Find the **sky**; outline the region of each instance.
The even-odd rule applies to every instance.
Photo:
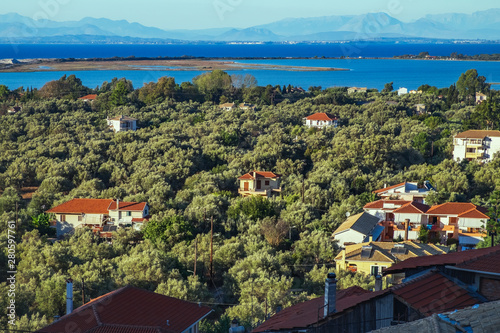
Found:
[[[500,7],[498,0],[483,0],[479,1],[461,0],[358,0],[354,1],[338,0],[262,0],[108,0],[27,0],[9,1],[3,0],[0,9],[0,15],[12,12],[37,19],[48,19],[56,21],[80,20],[85,17],[106,18],[134,22],[167,30],[180,29],[198,29],[232,27],[243,28],[273,22],[284,18],[295,17],[309,17],[339,15],[351,15],[364,14],[370,12],[385,12],[402,21],[408,22],[430,14],[448,13],[452,12],[461,13],[468,13]]]

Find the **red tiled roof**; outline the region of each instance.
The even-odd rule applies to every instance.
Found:
[[[80,99],[90,100],[94,100],[96,99],[98,95],[94,94],[90,94],[79,98]]]
[[[196,304],[133,287],[127,286],[99,297],[73,311],[71,314],[63,316],[60,320],[36,332],[59,333],[68,332],[68,326],[74,332],[88,333],[92,332],[107,333],[171,333],[182,332],[203,318],[211,312],[210,308]]]
[[[308,120],[325,121],[331,121],[339,119],[337,117],[337,116],[326,113],[316,113],[305,118]]]
[[[367,209],[382,209],[385,202],[386,203],[404,206],[406,204],[411,203],[410,201],[400,200],[390,200],[382,199],[367,204],[362,208]]]
[[[497,245],[497,251],[483,256],[479,258],[470,260],[470,261],[458,265],[455,267],[462,269],[494,273],[500,274],[500,249]]]
[[[108,208],[113,200],[111,199],[88,199],[76,198],[62,204],[47,210],[47,213],[63,213],[72,214],[70,213],[79,214],[83,213],[90,214],[109,214]]]
[[[401,262],[395,264],[383,271],[384,275],[404,272],[407,269],[412,269],[420,267],[430,267],[444,265],[457,265],[494,253],[500,254],[500,246],[456,252],[445,254],[421,257],[409,258]]]
[[[76,198],[57,206],[50,209],[45,212],[50,213],[55,213],[78,214],[84,213],[89,214],[108,214],[110,209],[116,209],[116,202],[112,199],[88,199]],[[131,202],[120,202],[120,210],[131,211],[142,211],[147,203],[144,202],[139,203]]]
[[[490,218],[485,215],[486,209],[482,207],[477,206],[471,203],[451,202],[440,204],[441,205],[432,206],[427,212],[428,215],[456,215],[459,217],[463,217],[460,215],[466,213],[471,214],[473,210],[477,216],[482,215],[478,218]]]
[[[455,138],[464,138],[479,139],[483,139],[486,137],[500,137],[500,131],[490,130],[469,130],[464,132],[456,134]]]
[[[407,183],[405,182],[402,183],[394,185],[381,189],[376,190],[371,193],[375,193],[377,194],[382,193],[389,190],[402,186],[403,186]]]
[[[255,179],[260,177],[267,178],[278,178],[282,176],[272,172],[262,171],[253,171],[251,172],[246,174],[238,178],[240,180],[251,179]],[[253,174],[253,172],[256,176],[255,178],[252,174]]]
[[[416,202],[413,202],[406,204],[397,209],[393,211],[393,213],[414,214],[422,214],[427,212],[430,208],[429,206],[421,203]]]
[[[437,272],[433,271],[400,285],[392,287],[393,293],[398,297],[425,316],[429,316],[435,313],[440,313],[459,309],[477,304],[482,303],[480,299],[473,296],[465,289],[458,285],[441,274]]]
[[[324,297],[320,297],[304,302],[300,303],[285,309],[275,315],[252,331],[253,332],[261,332],[277,330],[288,330],[305,328],[318,321],[318,313],[320,313],[320,319],[323,317],[322,312],[322,307],[324,304]],[[336,310],[338,312],[342,311],[353,304],[348,300],[352,297],[372,293],[357,286],[355,286],[343,290],[337,291]]]
[[[146,205],[146,202],[124,202],[120,201],[119,204],[119,210],[130,211],[143,211]],[[110,204],[109,206],[109,210],[116,210],[116,201],[113,200]]]

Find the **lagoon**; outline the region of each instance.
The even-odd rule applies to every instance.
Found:
[[[259,85],[286,85],[299,86],[306,89],[311,86],[320,86],[324,88],[338,86],[355,86],[382,89],[385,83],[392,82],[395,89],[402,87],[410,89],[417,89],[420,85],[429,84],[440,88],[448,87],[457,81],[461,73],[474,68],[491,83],[500,82],[500,62],[472,61],[418,60],[372,59],[285,59],[275,60],[268,59],[264,60],[237,60],[238,63],[252,63],[276,65],[346,68],[350,71],[292,71],[255,69],[227,71],[231,74],[250,74],[256,77]],[[133,82],[135,88],[139,88],[145,83],[158,80],[161,76],[171,76],[175,78],[177,83],[192,80],[195,76],[200,75],[203,71],[177,71],[160,69],[150,66],[142,70],[121,71],[111,70],[76,71],[71,72],[51,71],[42,68],[40,72],[22,73],[0,73],[0,84],[5,84],[11,89],[22,87],[41,88],[46,82],[58,79],[64,75],[74,74],[81,79],[84,85],[94,88],[115,77],[119,78],[124,77]]]

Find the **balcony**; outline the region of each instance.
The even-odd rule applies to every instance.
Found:
[[[269,188],[267,189],[247,189],[247,190],[239,188],[237,193],[244,197],[253,195],[268,196],[268,197],[272,195],[272,194],[276,194],[281,192],[281,186],[280,188],[274,189]]]
[[[470,152],[466,152],[465,157],[467,159],[482,159],[484,157],[484,153],[483,151],[479,151],[477,152],[473,152],[475,153]]]

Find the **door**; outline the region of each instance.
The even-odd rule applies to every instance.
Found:
[[[261,188],[261,180],[257,180],[257,190],[260,190]]]
[[[249,182],[244,182],[244,191],[249,191]]]

